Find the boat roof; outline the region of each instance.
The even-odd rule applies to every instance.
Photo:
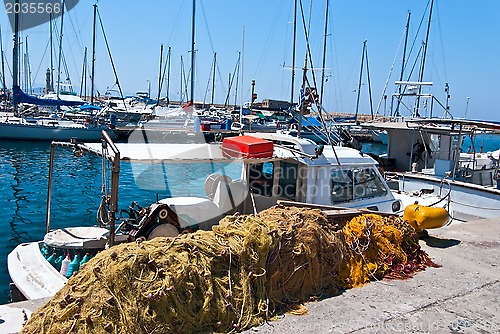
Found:
[[[425,118],[407,118],[409,119],[404,119],[394,122],[386,122],[364,123],[361,126],[368,129],[387,130],[405,130],[403,129],[412,130],[422,130],[432,134],[457,135],[460,133],[465,134],[477,129],[494,130],[500,130],[500,124],[489,122],[458,119]]]
[[[283,134],[269,133],[252,133],[251,136],[274,141],[274,151],[272,157],[266,158],[229,158],[224,156],[221,143],[182,144],[174,143],[115,143],[116,147],[120,153],[120,159],[125,161],[142,162],[182,163],[195,162],[232,162],[239,161],[247,163],[282,160],[295,160],[310,166],[345,165],[376,165],[375,161],[369,156],[352,148],[324,146],[322,154],[317,156],[316,151],[318,145],[309,140]],[[98,143],[86,143],[79,145],[84,149],[102,156],[102,145]],[[113,151],[109,150],[108,156],[114,157]]]

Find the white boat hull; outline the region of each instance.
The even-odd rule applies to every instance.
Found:
[[[400,185],[400,189],[404,189],[404,191],[418,191],[422,189],[429,188],[434,189],[434,193],[438,195],[442,188],[443,193],[448,191],[448,186],[445,182],[449,182],[451,188],[450,207],[455,214],[455,218],[460,219],[460,215],[465,217],[484,218],[491,218],[500,217],[500,189],[496,189],[491,187],[486,187],[459,181],[446,180],[441,188],[442,180],[436,177],[423,175],[406,173],[403,178],[399,179]]]
[[[60,274],[42,255],[39,244],[44,243],[41,241],[39,242],[24,243],[19,245],[9,254],[7,259],[9,274],[13,282],[20,292],[29,300],[51,297],[64,286],[67,281],[66,277]]]
[[[86,127],[68,127],[53,125],[44,125],[20,123],[4,123],[0,123],[0,139],[19,140],[48,141],[69,141],[74,138],[81,142],[99,142],[102,136],[102,130],[107,129],[103,127],[88,128]],[[108,129],[107,131],[113,139],[115,136],[113,131]]]

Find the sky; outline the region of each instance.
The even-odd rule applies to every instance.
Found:
[[[324,68],[323,105],[328,112],[364,113],[390,114],[392,96],[397,88],[395,84],[401,73],[406,26],[410,12],[404,80],[416,81],[422,59],[420,50],[426,38],[430,0],[329,0],[326,42],[325,67],[322,66],[325,30],[326,0],[302,0],[302,12],[299,1],[295,55],[295,80],[293,100],[298,101],[306,49],[304,26],[308,32],[309,48],[318,88]],[[290,101],[292,92],[291,86],[293,43],[294,0],[261,0],[245,1],[223,0],[197,0],[195,20],[195,100],[211,102],[214,52],[216,56],[214,103],[224,103],[228,97],[231,104],[250,101],[251,83],[254,79],[257,100],[272,99]],[[430,27],[423,81],[433,82],[432,87],[426,87],[423,91],[431,93],[444,105],[448,103],[450,112],[454,117],[498,121],[500,116],[496,95],[500,76],[500,21],[496,18],[500,10],[500,0],[435,0]],[[131,1],[101,0],[96,3],[120,84],[125,95],[150,89],[153,98],[158,94],[160,44],[164,44],[164,58],[169,47],[171,58],[169,99],[178,101],[186,87],[180,75],[190,79],[192,1],[166,0]],[[93,0],[81,0],[64,18],[63,35],[63,54],[75,91],[80,92],[84,49],[88,48],[88,71],[89,75],[92,43]],[[50,65],[49,38],[49,23],[22,31],[23,42],[27,36],[32,86],[44,86],[45,72]],[[108,89],[117,89],[115,77],[99,21],[96,34],[95,87],[102,94]],[[12,49],[12,31],[6,13],[0,15],[3,48],[7,62],[6,68],[7,84],[11,83]],[[234,83],[228,95],[229,79],[237,72],[238,86]],[[366,44],[365,62],[361,65],[364,40]],[[449,84],[450,99],[446,101],[445,84]],[[361,80],[359,104],[357,100],[360,74]],[[436,108],[433,116],[440,116],[443,112]],[[56,20],[55,25],[58,35],[60,21]],[[161,97],[167,95],[164,83]],[[58,50],[55,46],[54,58],[58,59]],[[370,107],[370,88],[373,102]]]

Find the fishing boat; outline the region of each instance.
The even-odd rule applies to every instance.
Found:
[[[399,189],[410,192],[418,190],[425,186],[434,191],[439,192],[444,183],[451,189],[450,198],[450,206],[455,214],[455,219],[468,220],[472,217],[479,218],[491,218],[500,216],[500,210],[498,206],[500,202],[500,186],[498,180],[500,173],[499,161],[496,152],[476,152],[474,148],[470,153],[462,152],[462,144],[465,136],[475,137],[475,133],[481,129],[487,129],[491,130],[500,128],[497,124],[486,122],[447,119],[410,119],[398,122],[390,122],[366,124],[364,126],[369,128],[386,130],[389,138],[387,155],[378,158],[380,165],[386,169],[390,178],[398,179]]]
[[[11,295],[29,299],[34,299],[52,296],[67,281],[55,267],[62,266],[62,261],[70,254],[73,263],[78,254],[94,254],[107,245],[153,238],[159,236],[175,236],[182,232],[209,229],[227,214],[240,213],[257,213],[281,202],[330,208],[357,209],[395,214],[403,214],[402,193],[394,194],[380,172],[376,161],[357,150],[345,147],[325,147],[308,140],[277,133],[258,133],[226,138],[222,142],[199,144],[175,144],[147,143],[139,132],[130,136],[128,143],[116,143],[103,131],[103,143],[53,142],[51,146],[51,158],[47,204],[46,236],[43,241],[24,243],[16,247],[8,256],[8,270],[13,282]],[[102,172],[111,178],[109,193],[104,194],[98,213],[100,227],[82,227],[51,230],[50,225],[51,215],[52,173],[56,147],[64,147],[77,156],[90,152],[97,154],[110,162],[110,170]],[[118,181],[121,161],[128,161],[136,166],[135,178],[136,182],[152,177],[150,168],[155,164],[202,162],[212,164],[218,162],[241,164],[241,179],[233,179],[223,172],[207,175],[204,184],[200,184],[205,193],[206,197],[181,196],[159,199],[153,204],[143,207],[134,202],[127,210],[118,210]],[[437,196],[422,192],[423,196],[417,198],[424,204],[439,200]],[[164,174],[153,174],[155,185],[166,181]]]

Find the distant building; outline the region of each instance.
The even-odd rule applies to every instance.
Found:
[[[286,110],[290,108],[291,106],[290,102],[288,101],[276,100],[266,99],[259,103],[254,103],[254,107],[258,107],[267,109],[272,110]],[[292,104],[292,106],[294,105],[296,104]]]

